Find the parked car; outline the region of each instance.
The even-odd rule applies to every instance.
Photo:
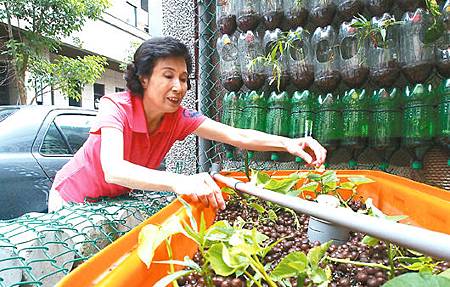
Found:
[[[0,219],[8,219],[15,218],[29,212],[47,212],[48,193],[56,173],[74,154],[83,144],[88,137],[91,124],[97,111],[79,108],[47,106],[0,106]]]

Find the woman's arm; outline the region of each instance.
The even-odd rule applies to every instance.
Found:
[[[281,151],[288,152],[294,155],[303,158],[308,164],[322,165],[326,158],[326,149],[321,146],[316,140],[311,137],[292,139],[286,137],[271,135],[263,132],[247,129],[241,129],[232,127],[207,118],[195,131],[194,133],[200,137],[229,144],[244,149],[258,151]]]
[[[162,171],[155,170],[134,164],[124,159],[123,153],[124,149],[123,142],[123,134],[121,130],[114,128],[102,128],[101,133],[101,144],[100,159],[106,182],[123,186],[132,189],[171,191],[180,194],[187,194],[195,201],[199,200],[207,206],[210,205],[215,208],[219,207],[224,209],[225,205],[219,188],[208,174],[199,174],[192,176],[188,176]]]

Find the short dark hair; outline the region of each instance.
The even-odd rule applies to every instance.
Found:
[[[142,96],[143,92],[143,88],[139,79],[139,76],[151,76],[157,60],[172,57],[181,57],[185,59],[188,74],[191,74],[192,70],[192,57],[187,46],[178,40],[172,37],[155,37],[143,42],[135,52],[132,63],[128,64],[125,74],[126,86],[132,93],[137,95]],[[188,90],[191,87],[189,79],[187,80]]]

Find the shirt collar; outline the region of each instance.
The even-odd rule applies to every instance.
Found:
[[[142,97],[135,95],[130,94],[132,103],[133,119],[131,123],[130,122],[130,127],[133,132],[144,133],[148,133],[147,124],[145,114],[143,107],[143,102]],[[176,112],[172,113],[165,114],[158,129],[154,132],[152,134],[167,132],[170,130],[171,124],[171,120],[180,112],[181,108],[179,108]]]

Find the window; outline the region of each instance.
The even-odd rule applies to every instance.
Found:
[[[81,97],[78,101],[78,99],[69,98],[69,106],[81,107]]]
[[[43,155],[72,155],[78,151],[87,139],[89,135],[89,131],[95,116],[91,115],[85,115],[65,114],[57,116],[51,125],[44,138],[40,151]]]
[[[128,2],[126,4],[126,21],[127,23],[136,27],[137,27],[137,7]]]
[[[102,97],[104,96],[105,92],[105,85],[103,84],[94,83],[94,108],[97,109],[98,109],[98,105],[101,98]]]
[[[141,0],[141,9],[142,9],[147,12],[149,11],[149,9],[148,0]]]
[[[120,87],[115,87],[115,91],[116,93],[125,91],[125,89]]]

